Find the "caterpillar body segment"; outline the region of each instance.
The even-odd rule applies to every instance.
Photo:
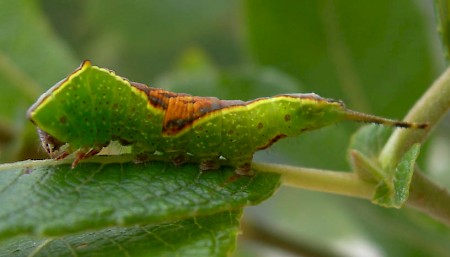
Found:
[[[52,158],[64,158],[71,153],[76,152],[73,168],[80,161],[96,154],[114,139],[124,145],[132,145],[133,153],[139,156],[152,154],[156,151],[169,155],[177,165],[182,163],[188,154],[200,160],[200,168],[204,170],[219,168],[218,158],[223,157],[236,168],[238,174],[250,174],[252,157],[256,151],[269,147],[279,139],[298,135],[304,132],[331,125],[344,120],[353,120],[363,122],[370,122],[399,127],[426,128],[426,124],[418,124],[391,120],[347,110],[341,102],[323,98],[315,94],[286,94],[244,102],[240,100],[223,100],[213,97],[201,97],[175,93],[130,81],[117,75],[112,71],[91,65],[90,61],[85,61],[77,70],[43,94],[28,111],[28,118],[37,126],[42,145]]]

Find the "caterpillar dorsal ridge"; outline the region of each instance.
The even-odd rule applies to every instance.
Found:
[[[223,100],[213,97],[202,97],[176,93],[130,81],[117,75],[112,71],[94,66],[88,61],[84,61],[78,69],[44,93],[28,111],[28,118],[37,126],[43,148],[53,158],[61,159],[75,152],[72,168],[80,161],[96,154],[113,140],[132,147],[132,152],[137,156],[159,152],[169,155],[175,161],[184,159],[187,155],[193,156],[200,161],[200,169],[205,170],[219,168],[219,158],[225,159],[229,164],[235,166],[238,174],[250,174],[253,154],[258,150],[267,148],[281,138],[295,136],[304,132],[327,126],[345,120],[376,123],[385,125],[410,128],[426,128],[427,124],[397,121],[356,112],[345,108],[342,102],[323,98],[315,94],[284,94],[245,102],[240,100]]]

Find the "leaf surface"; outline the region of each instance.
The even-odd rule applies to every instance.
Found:
[[[36,237],[26,236],[0,243],[0,256],[18,257],[31,255],[36,257],[43,256],[50,257],[55,256],[95,256],[99,257],[130,256],[227,256],[235,247],[235,238],[238,232],[241,211],[225,211],[213,215],[191,218],[164,223],[127,227],[112,227],[93,232],[87,232],[49,239],[40,239]]]
[[[420,144],[414,145],[402,158],[393,170],[383,170],[377,159],[379,154],[387,140],[391,129],[374,125],[370,125],[362,128],[353,135],[350,145],[350,159],[354,169],[358,176],[367,181],[370,181],[377,184],[376,190],[372,198],[373,202],[381,206],[399,208],[406,202],[409,194],[409,188],[414,170],[414,166],[420,150]]]
[[[401,208],[408,198],[410,185],[414,171],[414,166],[420,150],[420,144],[415,144],[402,158],[397,165],[395,169],[385,181],[383,181],[377,186],[376,191],[372,199],[374,203],[387,207]]]
[[[69,165],[53,161],[19,162],[11,166],[3,165],[0,169],[0,230],[0,238],[25,234],[41,236],[58,236],[90,229],[100,229],[111,226],[125,226],[173,221],[200,215],[207,215],[230,210],[238,210],[247,205],[255,205],[273,194],[279,185],[279,175],[270,173],[257,173],[254,177],[236,176],[231,167],[209,172],[199,172],[198,165],[184,165],[176,168],[172,163],[154,162],[139,164],[129,163],[108,163],[107,160],[115,160],[113,155],[112,157],[97,158],[97,163],[83,163],[71,170]]]

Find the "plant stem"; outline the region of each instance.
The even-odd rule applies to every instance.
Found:
[[[405,120],[417,122],[428,122],[429,128],[424,130],[418,129],[397,129],[388,140],[380,154],[379,159],[383,169],[388,170],[393,169],[401,158],[411,147],[414,143],[421,143],[425,140],[432,128],[434,128],[450,109],[450,68],[448,68],[433,84],[409,112],[405,118]]]
[[[398,162],[401,158],[411,147],[414,143],[421,143],[425,140],[432,128],[434,128],[450,109],[450,68],[447,69],[433,84],[409,112],[405,119],[418,122],[429,122],[429,128],[425,130],[396,130],[385,145],[379,156],[379,160],[383,169],[393,171]],[[416,168],[410,187],[410,195],[406,205],[421,211],[450,226],[450,195],[447,190],[434,183],[427,178]]]
[[[253,169],[265,172],[273,172],[281,174],[283,185],[312,190],[316,191],[332,193],[344,195],[361,198],[370,199],[375,189],[375,185],[360,179],[353,173],[306,168],[275,164],[259,163],[254,162],[252,165]]]
[[[253,169],[264,172],[272,172],[281,174],[283,185],[316,191],[332,193],[366,199],[371,199],[377,185],[364,181],[351,172],[345,172],[315,169],[289,166],[285,165],[258,163],[252,163]],[[417,169],[412,178],[410,195],[406,205],[430,216],[441,222],[450,226],[450,194],[447,190],[440,187],[424,176]]]
[[[437,185],[430,180],[426,177],[417,169],[416,169],[414,173],[410,188],[411,188],[409,197],[406,205],[422,212],[436,219],[449,226],[450,226],[450,194],[448,190]]]

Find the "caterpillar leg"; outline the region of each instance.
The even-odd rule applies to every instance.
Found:
[[[253,176],[254,174],[254,173],[251,169],[251,164],[249,161],[248,163],[244,163],[236,167],[235,172],[236,174],[244,176]]]
[[[248,176],[253,176],[254,174],[254,173],[251,169],[251,164],[253,156],[249,156],[251,157],[242,158],[238,161],[232,162],[237,164],[236,165],[235,173],[239,175]]]
[[[155,152],[151,152],[145,151],[139,152],[135,151],[137,152],[132,152],[134,153],[134,157],[133,162],[136,164],[144,163],[149,161],[153,159],[151,158],[155,156]]]
[[[86,159],[95,155],[100,152],[101,149],[96,148],[92,148],[87,151],[85,151],[81,149],[76,152],[76,156],[74,161],[72,163],[72,169],[74,169],[78,164],[81,160]]]
[[[177,155],[172,155],[171,159],[173,163],[175,166],[179,166],[187,162],[188,160],[187,156],[185,155],[187,154],[175,154]]]
[[[212,170],[216,170],[220,168],[219,159],[219,157],[214,157],[212,158],[202,159],[200,162],[200,166],[199,166],[202,171]]]

